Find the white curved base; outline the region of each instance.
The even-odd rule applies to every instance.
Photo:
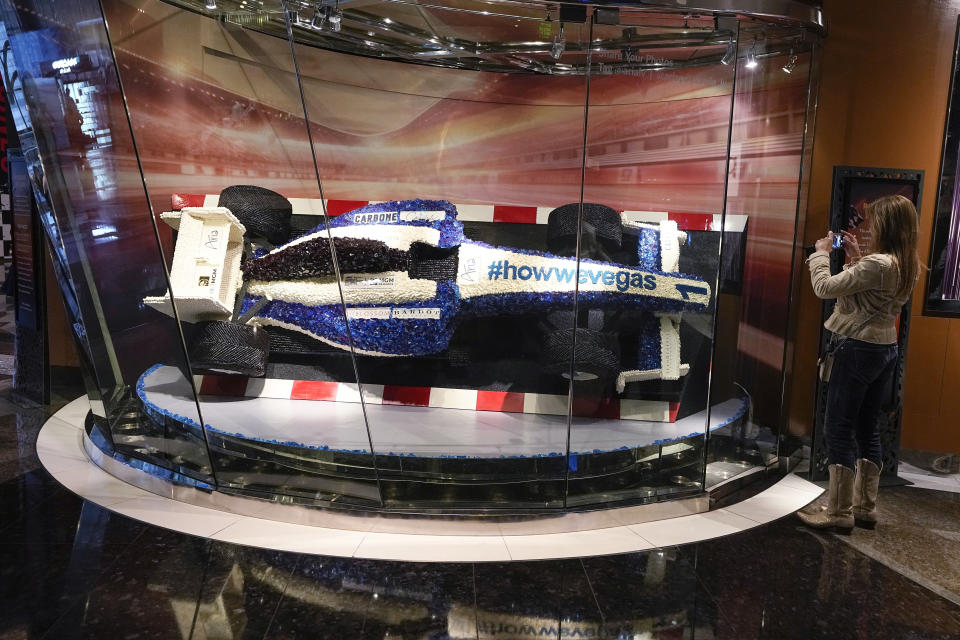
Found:
[[[364,385],[365,408],[361,409],[355,385],[346,395],[349,401],[320,401],[275,397],[232,397],[200,396],[200,407],[205,425],[213,432],[252,441],[355,453],[368,452],[371,438],[377,454],[421,457],[524,458],[566,455],[567,447],[581,455],[680,442],[702,436],[709,416],[711,432],[733,423],[750,408],[747,399],[732,399],[671,422],[665,422],[669,402],[624,401],[620,407],[634,416],[626,420],[576,416],[572,427],[567,423],[568,399],[566,395],[524,394],[524,404],[537,405],[533,412],[518,413],[465,409],[476,404],[475,390],[433,389],[451,394],[452,405],[463,401],[457,394],[464,393],[468,399],[459,409],[446,406],[404,406],[383,404],[371,385]],[[175,367],[159,365],[144,372],[138,383],[138,395],[145,406],[164,415],[196,416],[194,388]],[[263,384],[291,393],[293,381],[265,380]],[[340,389],[352,386],[340,383]]]
[[[292,552],[374,559],[427,562],[465,562],[552,559],[625,553],[695,542],[743,531],[792,513],[815,499],[822,491],[819,487],[791,474],[759,495],[723,509],[637,524],[607,526],[599,529],[543,534],[527,534],[505,523],[488,522],[485,535],[460,535],[455,525],[443,533],[425,534],[384,532],[382,521],[360,515],[320,514],[315,524],[296,524],[241,515],[220,509],[194,505],[150,492],[120,480],[97,466],[86,454],[83,447],[84,421],[89,405],[85,396],[73,401],[48,420],[38,436],[37,449],[42,465],[62,484],[80,496],[114,512],[164,528],[231,543]],[[148,477],[147,481],[168,485],[166,492],[173,496],[168,483],[143,472],[127,468]],[[325,517],[341,526],[322,526]]]

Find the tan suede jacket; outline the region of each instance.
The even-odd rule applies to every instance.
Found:
[[[839,335],[871,343],[888,344],[897,342],[896,320],[902,307],[909,297],[893,299],[900,278],[893,259],[889,254],[871,254],[845,266],[843,271],[831,276],[829,261],[830,253],[818,250],[807,259],[813,290],[819,299],[837,299],[834,311],[824,324],[825,328]]]

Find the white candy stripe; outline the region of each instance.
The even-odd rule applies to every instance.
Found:
[[[716,231],[724,230],[730,232],[743,232],[746,228],[748,216],[740,214],[727,214],[725,222],[725,228],[721,230],[721,225],[723,221],[723,216],[719,215],[713,215],[712,220],[711,230]]]
[[[527,413],[553,415],[568,415],[568,397],[566,396],[543,394],[535,394],[529,393],[524,395],[523,413]]]
[[[440,238],[440,231],[431,227],[388,224],[375,224],[371,225],[352,225],[332,228],[330,232],[333,237],[342,237],[359,238],[382,241],[388,246],[395,249],[408,250],[413,242],[421,242],[430,244],[435,246],[439,244]]]
[[[663,375],[661,369],[651,369],[649,370],[634,370],[621,372],[617,377],[616,386],[618,393],[622,393],[627,383],[660,379]],[[681,364],[679,367],[679,375],[684,376],[688,373],[690,368],[689,364]],[[627,400],[621,400],[621,408],[623,402],[627,402]]]
[[[360,390],[358,385],[354,383],[340,383],[337,385],[336,398],[336,402],[341,402],[360,403]],[[364,390],[367,390],[365,385]]]
[[[446,216],[446,211],[402,211],[399,216],[401,221],[442,221]]]
[[[623,223],[624,228],[637,230],[644,229],[659,229],[659,223],[656,224],[647,222],[641,222],[629,221],[624,218]]]
[[[341,237],[359,238],[382,241],[388,246],[395,249],[408,250],[413,242],[422,242],[434,245],[438,245],[440,238],[440,231],[429,227],[381,224],[379,225],[352,225],[341,227],[336,227],[330,230],[329,235],[326,229],[302,236],[280,247],[271,250],[269,254],[275,254],[302,243],[319,238]]]
[[[660,317],[661,368],[663,380],[677,380],[680,376],[680,341],[678,327],[674,319],[665,315]]]
[[[340,293],[342,289],[344,299],[347,304],[401,304],[405,302],[428,300],[436,296],[437,283],[431,280],[411,279],[406,272],[385,272],[376,274],[345,274],[343,283],[339,284],[334,276],[296,280],[269,281],[251,280],[248,284],[248,294],[258,296],[268,295],[271,299],[298,303],[308,306],[320,306],[341,304]]]
[[[632,400],[625,399],[620,401],[620,418],[627,420],[636,420],[666,422],[670,422],[670,407],[668,402]]]
[[[653,223],[655,224],[668,219],[668,212],[652,211],[624,211],[621,215],[625,222],[634,223]]]
[[[364,384],[362,388],[364,403],[379,405],[383,404],[384,385]]]
[[[429,399],[429,406],[432,407],[457,409],[476,410],[478,392],[475,390],[459,389],[437,388],[431,388]]]
[[[460,247],[457,283],[462,299],[511,293],[573,292],[577,266],[575,261],[563,258],[523,254],[500,248],[492,248],[465,241]],[[644,298],[687,300],[692,303],[707,304],[711,298],[709,285],[701,281],[642,271],[634,268],[580,263],[579,291],[616,293]]]
[[[258,378],[248,378],[245,396],[250,397],[271,398],[290,399],[294,384],[294,380]]]
[[[674,272],[678,270],[680,254],[680,232],[676,222],[671,220],[661,220],[660,225],[661,265],[661,271],[668,272]]]
[[[462,221],[493,222],[493,206],[485,205],[456,205],[458,212],[458,218]]]
[[[324,205],[326,201],[319,199],[297,198],[289,198],[293,215],[313,215],[318,216],[324,214]]]

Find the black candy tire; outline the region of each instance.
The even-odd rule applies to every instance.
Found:
[[[274,246],[286,243],[291,236],[292,205],[285,197],[269,189],[251,185],[234,185],[224,189],[219,196],[219,206],[228,208],[231,212],[246,228],[246,237],[251,240],[265,239]]]
[[[615,378],[621,371],[619,343],[616,335],[583,328],[558,330],[546,334],[544,341],[543,360],[543,368],[546,373],[570,377],[572,363],[573,379],[582,381],[598,379],[607,380]]]
[[[619,213],[608,206],[590,203],[583,203],[583,238],[595,238],[594,242],[582,242],[581,253],[585,254],[585,248],[598,243],[602,249],[609,252],[619,249],[622,243],[622,221]],[[549,213],[547,227],[547,246],[549,251],[555,255],[568,256],[576,256],[579,207],[578,203],[562,205]],[[584,258],[598,257],[593,255],[580,255]]]
[[[269,350],[269,335],[261,327],[222,321],[205,321],[196,324],[190,344],[189,353],[190,363],[194,373],[236,374],[252,377],[262,377],[265,373]]]

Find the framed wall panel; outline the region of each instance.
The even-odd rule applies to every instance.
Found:
[[[960,23],[958,23],[958,38],[955,42],[950,89],[946,114],[940,176],[935,207],[928,276],[924,302],[924,315],[960,317],[960,192],[957,173],[960,168],[960,111],[958,107],[960,87],[957,82],[958,72],[958,47],[960,43]]]

